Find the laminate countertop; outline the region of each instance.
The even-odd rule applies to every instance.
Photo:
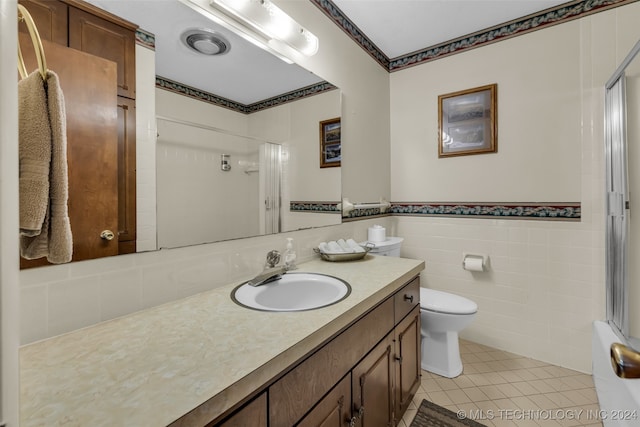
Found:
[[[296,271],[323,273],[343,279],[351,285],[352,291],[348,298],[332,306],[303,312],[261,312],[239,306],[229,298],[238,282],[183,299],[21,347],[20,352],[20,426],[133,426],[200,425],[215,418],[276,377],[283,371],[401,287],[424,269],[424,261],[367,255],[363,260],[348,262],[328,262],[317,259],[300,264]]]

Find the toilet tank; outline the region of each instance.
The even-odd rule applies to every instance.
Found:
[[[369,253],[373,255],[384,256],[400,257],[400,251],[402,243],[404,239],[399,237],[388,237],[385,241],[379,242],[370,242],[368,241],[360,243],[361,246],[371,247],[372,248]]]

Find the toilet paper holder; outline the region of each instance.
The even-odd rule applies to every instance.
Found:
[[[487,269],[489,259],[488,255],[480,254],[463,253],[462,268],[468,271],[486,271]],[[478,261],[482,261],[479,264]]]

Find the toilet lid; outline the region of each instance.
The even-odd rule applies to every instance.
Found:
[[[477,312],[477,304],[470,300],[461,296],[449,293],[421,287],[420,290],[420,306],[424,309],[436,312],[454,314],[472,314]]]

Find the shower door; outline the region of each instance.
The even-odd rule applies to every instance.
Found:
[[[640,279],[640,220],[634,213],[635,204],[640,198],[635,197],[640,191],[640,57],[636,54],[640,51],[640,42],[638,42],[606,85],[605,102],[606,192],[606,253],[607,319],[613,328],[636,350],[640,350]]]
[[[281,145],[270,143],[264,143],[260,155],[260,197],[262,204],[260,217],[261,234],[272,234],[280,232],[281,226],[281,178],[282,172],[281,157]]]

